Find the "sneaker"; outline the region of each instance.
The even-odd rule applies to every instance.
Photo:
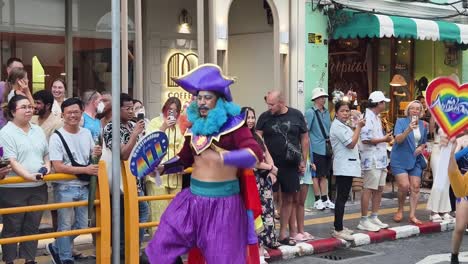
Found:
[[[324,210],[325,208],[324,202],[323,201],[319,199],[319,200],[314,203],[314,208],[318,210]]]
[[[389,227],[389,225],[382,222],[380,220],[378,217],[370,217],[369,219],[370,223],[371,223],[378,227],[382,229],[385,229]]]
[[[325,207],[328,209],[335,209],[335,205],[332,201],[328,199],[328,200],[324,202]]]
[[[455,222],[455,218],[450,215],[449,213],[445,213],[442,217],[443,220],[446,221],[451,222],[449,223]]]
[[[57,252],[55,251],[53,243],[49,243],[46,248],[47,251],[51,257],[52,262],[55,264],[62,264],[62,261],[61,261],[59,256]]]
[[[435,214],[430,216],[430,221],[435,222],[437,222],[438,223],[443,221],[442,217],[438,214]]]
[[[368,218],[364,219],[366,220],[361,219],[357,227],[358,229],[366,231],[375,232],[379,231],[380,229],[381,228],[377,226],[370,222]]]
[[[332,236],[338,239],[342,239],[348,241],[354,241],[354,237],[350,234],[348,233],[344,230],[337,232],[339,231],[334,230],[332,233]]]
[[[346,227],[343,227],[343,231],[344,231],[349,234],[352,235],[354,232],[355,231]]]

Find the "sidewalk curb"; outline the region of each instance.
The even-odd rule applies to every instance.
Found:
[[[328,238],[298,243],[294,246],[281,246],[277,249],[268,250],[270,257],[270,261],[285,260],[301,256],[323,253],[333,251],[341,247],[358,247],[370,244],[379,243],[386,241],[390,241],[412,237],[422,234],[426,234],[450,231],[454,229],[455,222],[445,221],[440,223],[426,222],[420,225],[407,225],[394,227],[382,230],[378,232],[357,233],[353,234],[355,240],[351,242],[335,238]]]

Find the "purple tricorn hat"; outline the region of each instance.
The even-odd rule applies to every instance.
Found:
[[[172,80],[185,90],[191,94],[197,95],[199,91],[209,91],[218,93],[225,97],[226,101],[232,101],[231,93],[229,87],[235,80],[222,76],[221,69],[218,65],[212,64],[203,64],[182,76],[176,78],[172,76]]]

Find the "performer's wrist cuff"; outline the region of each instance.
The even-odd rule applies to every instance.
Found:
[[[184,166],[179,156],[174,156],[174,157],[163,163],[164,169],[162,173],[160,174],[166,174],[179,173],[183,171],[184,170]]]
[[[222,152],[220,153],[221,157],[222,160],[225,165],[232,166],[239,168],[253,168],[257,162],[257,158],[253,152],[249,149],[245,148],[243,149]]]

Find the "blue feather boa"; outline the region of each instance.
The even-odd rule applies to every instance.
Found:
[[[225,124],[229,117],[235,116],[239,115],[241,110],[239,106],[231,102],[227,102],[223,99],[219,98],[217,101],[215,108],[209,110],[206,118],[200,116],[197,103],[196,101],[192,102],[187,109],[187,113],[188,119],[192,124],[191,130],[194,135],[205,135],[207,136],[219,133],[222,126]]]

